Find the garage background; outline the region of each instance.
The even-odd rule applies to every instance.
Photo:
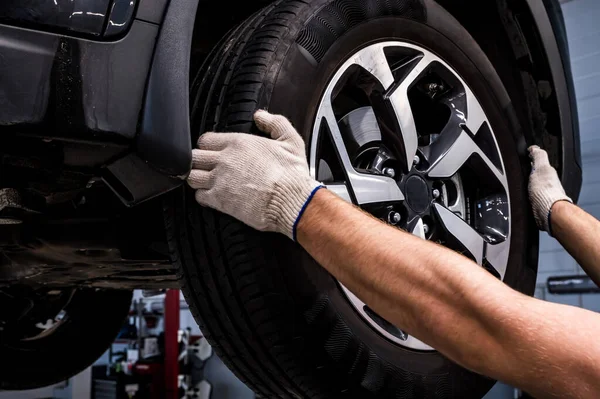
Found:
[[[566,25],[579,114],[583,169],[583,185],[579,205],[600,220],[600,137],[597,133],[597,127],[600,123],[600,24],[600,0],[561,0],[564,17]],[[539,268],[536,292],[536,297],[550,301],[585,308],[600,313],[600,295],[589,294],[583,295],[549,295],[546,285],[549,276],[568,276],[585,274],[577,263],[555,240],[543,232],[540,236],[540,247]],[[495,388],[487,395],[485,399],[499,399],[518,398],[521,394],[511,387],[498,383]]]

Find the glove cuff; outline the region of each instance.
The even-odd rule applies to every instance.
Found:
[[[296,242],[296,228],[307,206],[312,199],[314,195],[320,188],[325,188],[322,184],[312,179],[308,179],[301,181],[293,181],[289,176],[285,176],[280,181],[277,188],[274,192],[269,207],[269,218],[274,225],[277,232],[284,234]]]
[[[556,202],[565,201],[573,203],[572,199],[563,193],[555,195],[551,195],[541,192],[537,192],[531,196],[531,201],[534,209],[539,210],[533,213],[539,228],[546,231],[552,236],[551,223],[551,209]]]

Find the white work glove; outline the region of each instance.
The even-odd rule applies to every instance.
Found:
[[[272,139],[241,133],[207,133],[201,136],[198,142],[199,149],[193,151],[193,169],[188,179],[189,186],[197,190],[195,198],[200,204],[230,215],[259,231],[280,232],[296,241],[296,225],[314,194],[323,185],[311,178],[306,158],[304,141],[285,117],[271,114],[265,111],[257,111],[254,117],[259,129],[270,135]]]
[[[539,228],[552,234],[550,222],[552,206],[559,201],[567,201],[572,203],[572,201],[566,194],[555,169],[550,165],[547,152],[541,149],[537,146],[533,146],[529,148],[530,157],[532,161],[532,171],[529,181],[529,195],[532,206],[535,219]]]

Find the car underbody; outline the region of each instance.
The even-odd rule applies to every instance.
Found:
[[[73,197],[68,201],[37,209],[34,201],[28,202],[16,189],[0,189],[0,208],[3,216],[0,220],[3,252],[0,270],[0,286],[20,284],[41,287],[58,287],[79,286],[128,289],[177,288],[178,284],[165,239],[160,200],[154,200],[135,208],[125,208],[101,182],[96,181],[82,193]]]

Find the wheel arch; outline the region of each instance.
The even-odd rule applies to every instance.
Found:
[[[578,198],[581,186],[581,161],[578,118],[565,29],[560,6],[557,0],[498,0],[494,1],[462,0],[436,0],[460,22],[474,38],[495,67],[515,106],[525,142],[520,143],[520,151],[524,156],[526,145],[538,144],[548,150],[552,163],[557,166],[567,193],[574,199]],[[507,52],[514,57],[506,57]]]

